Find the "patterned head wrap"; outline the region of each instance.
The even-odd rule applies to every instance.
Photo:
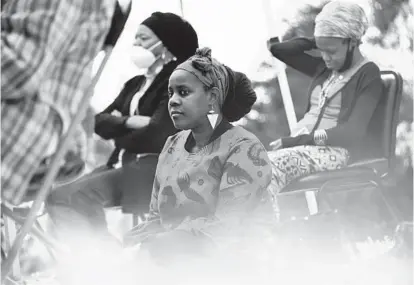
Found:
[[[211,56],[211,49],[207,48],[203,48],[197,50],[195,55],[191,57],[187,60],[181,64],[177,66],[176,70],[184,70],[191,73],[195,76],[209,89],[216,87],[219,91],[219,95],[218,102],[221,109],[225,99],[228,92],[229,84],[229,75],[227,70],[225,66],[213,58]]]
[[[340,0],[336,0],[325,5],[322,10],[317,16],[315,20],[315,28],[314,37],[331,37],[348,38],[360,40],[365,33],[368,25],[368,21],[365,12],[358,4],[347,1]]]

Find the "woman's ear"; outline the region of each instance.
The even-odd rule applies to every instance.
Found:
[[[352,49],[358,46],[359,42],[358,40],[354,39],[350,39],[349,45],[349,49]]]
[[[165,64],[177,59],[175,57],[165,46],[164,49],[162,52],[162,57],[163,59]]]
[[[214,87],[207,91],[208,95],[207,93],[208,102],[210,106],[214,106],[216,107],[218,103],[219,97],[219,89],[216,87]]]

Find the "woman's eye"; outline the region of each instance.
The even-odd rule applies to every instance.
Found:
[[[189,93],[189,91],[187,90],[180,90],[179,92],[180,96],[187,96]]]
[[[172,97],[174,93],[172,89],[168,89],[168,96],[171,98]]]

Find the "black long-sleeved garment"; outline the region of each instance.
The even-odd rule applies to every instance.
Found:
[[[372,138],[368,137],[368,127],[381,98],[383,90],[380,71],[377,65],[372,62],[368,62],[359,69],[339,92],[342,92],[341,101],[341,107],[336,127],[326,130],[328,138],[327,145],[343,147],[349,150],[351,157],[358,157],[360,154],[370,156],[374,151],[367,149],[375,146],[366,142],[373,142]],[[313,57],[305,52],[317,48],[314,39],[304,38],[296,38],[291,40],[283,42],[273,43],[270,48],[271,54],[293,68],[313,78],[312,82],[307,95],[309,99],[307,111],[309,111],[310,105],[310,99],[312,91],[316,86],[321,85],[327,79],[331,72],[326,66],[322,58]],[[283,147],[291,147],[301,145],[314,145],[313,132],[312,133],[298,136],[282,138]]]

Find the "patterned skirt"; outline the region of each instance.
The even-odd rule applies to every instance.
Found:
[[[274,210],[278,211],[276,196],[280,191],[282,189],[291,182],[296,179],[316,172],[339,169],[347,165],[349,158],[349,154],[347,150],[339,147],[321,146],[312,146],[306,145],[267,152],[272,165],[272,180],[268,189],[274,201]]]

